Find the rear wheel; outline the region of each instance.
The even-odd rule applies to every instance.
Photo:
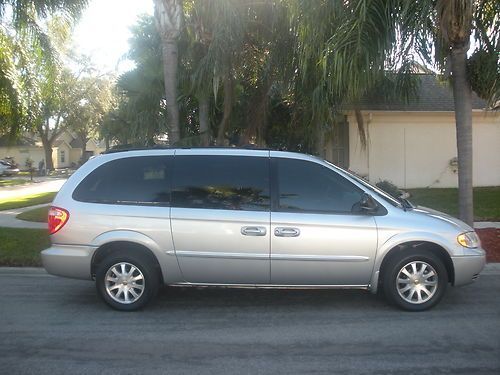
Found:
[[[442,298],[446,290],[448,282],[448,276],[446,268],[441,260],[430,252],[422,251],[418,253],[402,255],[396,257],[391,260],[385,269],[383,277],[383,287],[387,298],[401,308],[410,311],[422,311],[430,308],[436,305]]]
[[[100,295],[107,304],[118,310],[127,311],[131,311],[139,309],[143,307],[156,295],[159,288],[160,278],[157,268],[148,256],[141,253],[135,253],[132,251],[127,251],[122,253],[115,252],[103,259],[97,267],[96,272],[96,287]]]

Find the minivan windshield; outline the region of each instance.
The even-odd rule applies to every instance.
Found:
[[[371,184],[367,181],[357,176],[351,172],[347,170],[340,168],[337,166],[326,160],[324,160],[327,164],[337,169],[339,169],[344,173],[358,182],[370,190],[375,192],[382,198],[391,204],[395,206],[399,206],[405,209],[414,207],[408,200],[404,199],[397,199],[393,197],[384,191],[375,186]]]

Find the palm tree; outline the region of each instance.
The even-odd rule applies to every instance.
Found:
[[[469,224],[473,225],[472,182],[472,127],[471,84],[466,73],[467,55],[472,29],[482,29],[482,33],[498,32],[493,27],[485,28],[478,22],[473,22],[474,5],[480,2],[469,0],[434,0],[412,1],[394,0],[380,1],[358,0],[347,2],[338,2],[336,11],[339,24],[323,47],[323,55],[319,63],[323,66],[324,84],[332,95],[345,94],[344,98],[350,101],[354,101],[380,82],[386,70],[390,70],[399,73],[411,72],[413,55],[417,54],[429,64],[438,63],[438,67],[445,70],[445,61],[449,61],[455,101],[455,109],[459,166],[459,217]],[[325,20],[316,19],[313,25],[306,26],[318,30],[324,24]],[[490,3],[491,7],[498,7],[498,3],[493,0],[480,3]],[[432,60],[433,49],[437,51],[438,61]],[[401,82],[412,85],[402,74]],[[304,2],[297,0],[300,5]]]
[[[169,129],[169,140],[170,144],[176,144],[180,139],[180,127],[177,84],[178,74],[178,41],[182,31],[184,17],[183,12],[183,4],[182,0],[154,0],[155,6],[155,18],[157,23],[157,27],[162,41],[163,65],[164,69],[165,95],[167,110],[167,125]]]
[[[470,47],[470,41],[472,27],[473,5],[473,0],[439,0],[436,5],[436,10],[439,29],[439,33],[443,40],[443,49],[448,52],[450,62],[455,110],[457,146],[458,154],[459,215],[462,220],[472,226],[473,222],[473,179],[472,124],[472,95],[471,84],[466,73],[467,53]]]

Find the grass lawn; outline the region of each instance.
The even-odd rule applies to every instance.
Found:
[[[49,236],[47,230],[41,229],[7,228],[1,227],[0,230],[0,266],[41,266],[40,251],[50,246]]]
[[[0,179],[0,187],[7,187],[19,185],[22,185],[30,182],[29,180],[23,179],[12,179],[6,180]]]
[[[17,215],[16,218],[22,220],[34,222],[39,222],[46,223],[47,221],[49,206],[45,206],[47,207],[43,207],[35,208],[35,209],[23,212]]]
[[[458,216],[458,189],[452,188],[427,188],[422,189],[411,189],[407,190],[411,195],[409,199],[412,203],[435,209],[449,214],[453,216]],[[486,187],[482,188],[474,188],[474,216],[476,221],[500,221],[500,187]]]
[[[44,203],[48,203],[52,202],[57,192],[50,192],[48,193],[43,193],[13,197],[6,199],[0,199],[0,211],[3,210],[12,209],[31,206]]]

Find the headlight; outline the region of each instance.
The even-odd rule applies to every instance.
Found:
[[[479,247],[480,243],[480,241],[476,233],[472,231],[473,232],[469,232],[463,233],[457,236],[457,239],[458,243],[464,247],[471,248],[475,248]]]

